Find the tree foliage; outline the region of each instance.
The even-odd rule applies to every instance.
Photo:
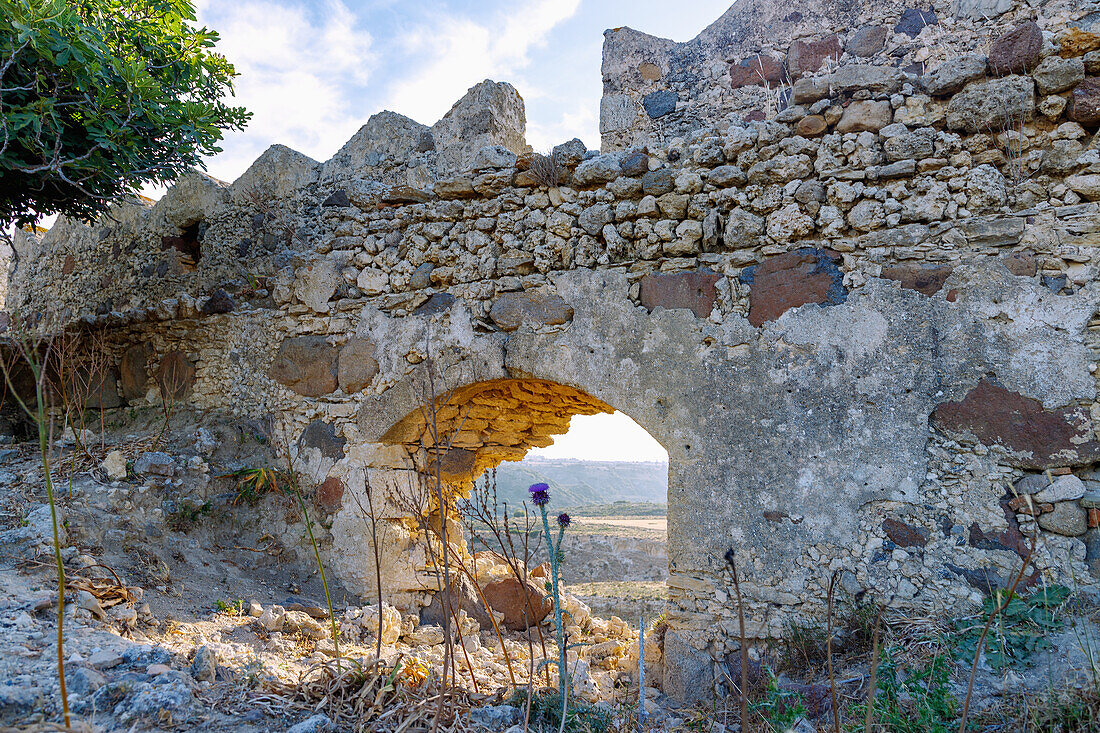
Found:
[[[231,93],[235,70],[225,58],[212,50],[218,33],[197,25],[191,0],[0,0],[0,226],[31,223],[40,215],[57,213],[87,219],[101,212],[119,195],[135,192],[142,183],[166,183],[202,163],[201,156],[216,154],[224,130],[241,129],[251,115],[242,108],[227,105],[223,99]]]

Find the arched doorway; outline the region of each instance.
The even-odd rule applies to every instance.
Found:
[[[487,379],[455,388],[413,408],[384,431],[377,443],[349,456],[366,464],[360,474],[350,474],[344,508],[333,521],[336,562],[342,567],[341,578],[367,598],[377,593],[376,577],[380,576],[387,601],[411,610],[428,605],[438,588],[437,549],[432,547],[445,523],[450,548],[466,560],[481,550],[503,551],[473,534],[466,514],[473,499],[485,501],[482,493],[489,481],[498,511],[513,518],[512,531],[524,526],[516,516],[526,511],[537,531],[537,519],[530,504],[524,507],[528,485],[541,481],[550,483],[554,514],[565,509],[580,519],[564,548],[576,552],[576,562],[566,563],[565,581],[580,584],[608,584],[625,579],[646,583],[652,611],[663,599],[668,560],[664,550],[668,454],[642,427],[610,405],[578,388],[545,379]],[[379,573],[375,570],[371,548],[368,493],[383,524]],[[560,436],[565,451],[596,457],[602,443],[620,459],[632,456],[641,460],[571,460],[551,448]],[[532,531],[526,556],[533,567],[547,558],[539,532]],[[432,487],[437,478],[443,495],[443,511]],[[646,488],[639,497],[638,476],[648,472]],[[603,589],[598,585],[584,589],[597,595]]]

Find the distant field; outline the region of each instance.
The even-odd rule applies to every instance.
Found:
[[[563,508],[564,511],[587,517],[665,517],[667,512],[667,504],[663,502],[638,502],[619,501],[612,503]]]
[[[560,459],[536,459],[502,463],[496,470],[497,491],[498,501],[507,502],[512,511],[528,498],[528,487],[535,483],[547,483],[550,488],[552,507],[556,512],[566,508],[586,508],[620,502],[641,505],[663,505],[667,496],[667,464],[650,462],[588,461]],[[652,509],[644,512],[615,509],[608,514],[648,514]]]

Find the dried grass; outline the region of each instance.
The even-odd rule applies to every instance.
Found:
[[[267,683],[267,692],[254,699],[255,703],[284,711],[288,707],[313,714],[323,712],[335,723],[337,729],[357,732],[396,733],[431,729],[439,710],[443,711],[438,730],[452,732],[468,730],[464,714],[470,709],[498,701],[495,696],[481,695],[450,685],[441,693],[441,680],[416,659],[400,655],[391,659],[378,659],[367,662],[345,659],[340,669],[332,659],[315,665],[302,674],[297,683],[273,681]]]

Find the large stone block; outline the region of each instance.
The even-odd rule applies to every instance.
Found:
[[[948,128],[973,133],[987,133],[1014,129],[1018,124],[1031,119],[1035,109],[1035,85],[1033,80],[1026,76],[1009,76],[1004,78],[973,83],[952,98],[947,107],[946,122]]]
[[[574,312],[572,307],[558,295],[544,290],[533,290],[503,294],[490,308],[490,318],[503,331],[515,331],[522,325],[557,325],[564,324],[572,320]]]
[[[1017,26],[1000,37],[991,46],[988,57],[990,70],[997,76],[1013,74],[1026,74],[1036,67],[1039,61],[1043,40],[1042,32],[1034,21],[1028,21]]]
[[[937,428],[953,437],[969,436],[987,445],[998,445],[1007,450],[1009,464],[1023,468],[1043,470],[1060,466],[1089,464],[1100,460],[1100,445],[1092,434],[1090,417],[1086,409],[1070,405],[1055,409],[1045,409],[1038,400],[1008,390],[984,378],[958,402],[943,402],[932,412],[932,422]]]
[[[173,351],[163,356],[155,374],[156,382],[160,390],[162,399],[181,399],[189,394],[195,379],[196,370],[194,365],[183,352]]]
[[[485,583],[482,588],[482,592],[488,604],[493,611],[504,615],[504,626],[510,631],[522,631],[539,624],[553,608],[552,602],[533,580],[527,579],[526,584],[512,575],[497,581]]]
[[[652,273],[643,277],[640,282],[640,300],[643,306],[652,311],[656,306],[670,309],[681,308],[690,310],[699,318],[709,317],[717,298],[716,284],[721,278],[719,274],[706,270],[698,270],[689,272],[675,273]]]
[[[120,380],[123,396],[127,401],[132,401],[145,397],[148,376],[147,369],[147,362],[148,354],[147,347],[143,344],[136,344],[126,349],[123,353],[119,368]]]
[[[341,348],[338,360],[338,380],[341,390],[347,394],[352,394],[360,392],[370,384],[379,371],[379,365],[375,357],[376,346],[374,342],[363,338],[353,337]]]
[[[1070,119],[1083,125],[1092,126],[1100,125],[1100,77],[1091,77],[1086,79],[1074,88],[1071,94],[1067,114]]]
[[[338,353],[335,347],[329,344],[324,336],[312,335],[288,338],[282,343],[268,372],[272,379],[301,395],[309,397],[317,397],[334,392],[338,385]]]
[[[807,304],[835,305],[844,302],[847,293],[843,285],[843,276],[838,267],[841,258],[839,254],[830,250],[806,248],[770,258],[761,265],[747,268],[740,278],[750,285],[750,307],[748,319],[752,325],[759,326],[777,318],[788,310]]]

